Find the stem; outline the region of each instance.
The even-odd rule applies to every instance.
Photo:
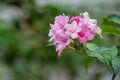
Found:
[[[111,67],[113,73],[112,76],[112,80],[115,80],[116,75],[115,74],[113,67]],[[112,66],[111,62],[110,65],[111,66]]]
[[[114,80],[116,76],[113,70],[112,80]]]
[[[86,49],[84,45],[77,42],[75,42],[74,46],[75,48],[75,52],[78,54],[82,55],[86,55]]]
[[[112,80],[114,80],[114,74],[112,77]]]

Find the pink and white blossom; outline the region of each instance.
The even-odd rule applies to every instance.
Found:
[[[69,21],[69,17],[64,15],[65,14],[61,15],[60,15],[56,17],[55,18],[54,24],[50,24],[51,29],[50,29],[49,33],[49,37],[51,37],[49,41],[52,42],[53,40],[54,44],[55,46],[56,44],[56,51],[58,52],[58,56],[62,54],[60,53],[65,49],[73,49],[69,44],[74,42],[74,40],[78,40],[81,44],[85,44],[89,41],[94,39],[95,34],[99,34],[102,39],[101,31],[102,30],[98,27],[97,22],[95,19],[91,19],[89,16],[88,12],[84,12],[86,13],[83,13],[83,17],[79,16],[73,16]]]
[[[56,46],[56,50],[58,53],[59,56],[63,50],[68,46],[69,46],[70,42],[69,36],[65,34],[65,25],[68,24],[69,18],[70,17],[63,15],[59,15],[61,16],[57,16],[55,19],[55,20],[54,24],[50,24],[51,28],[49,33],[49,37],[51,37],[49,41],[51,42],[52,40]]]
[[[78,32],[82,31],[81,30],[80,26],[79,28],[77,22],[74,21],[70,24],[66,24],[65,26],[66,30],[65,33],[73,39],[77,39],[78,37]]]
[[[77,23],[81,23],[79,22],[83,20],[82,19],[80,16],[73,16],[70,20],[71,22],[76,21]]]

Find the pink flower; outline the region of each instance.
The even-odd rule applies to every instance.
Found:
[[[82,24],[84,25],[81,25],[81,29],[82,27],[81,32],[78,33],[79,37],[78,39],[80,42],[81,43],[85,44],[88,40],[92,40],[94,38],[94,34],[91,33],[86,24]]]
[[[73,22],[74,21],[76,21],[78,23],[83,19],[79,16],[74,16],[69,20]]]
[[[86,11],[84,14],[83,12],[83,17],[77,16],[73,16],[69,21],[69,17],[64,15],[65,14],[61,15],[60,15],[56,17],[55,18],[54,24],[50,24],[51,29],[50,29],[49,33],[49,37],[51,37],[49,41],[51,42],[52,40],[56,46],[56,51],[58,52],[58,56],[60,56],[61,52],[65,49],[70,49],[75,50],[70,46],[69,45],[72,41],[74,44],[74,40],[78,40],[81,44],[85,44],[89,41],[94,39],[94,35],[97,34],[99,34],[102,39],[101,33],[101,29],[98,27],[97,22],[95,19],[90,19],[89,15]]]
[[[54,44],[56,45],[56,51],[58,52],[58,56],[60,56],[63,50],[69,46],[70,42],[70,40],[66,40],[65,44],[64,42]]]
[[[81,28],[81,32],[79,32],[79,38],[78,39],[80,42],[81,43],[85,44],[87,41],[92,40],[94,39],[94,35],[97,34],[99,34],[102,39],[101,33],[101,29],[97,26],[97,21],[94,19],[90,19],[89,15],[86,11],[84,14],[83,12],[83,18],[82,22],[79,23],[82,29]]]
[[[78,22],[74,21],[70,24],[66,24],[65,26],[66,30],[66,34],[72,38],[73,39],[77,39],[78,37],[78,32],[82,31],[81,30],[80,26],[79,28],[77,23]]]
[[[50,24],[51,28],[49,33],[49,37],[51,37],[49,41],[51,42],[52,40],[56,46],[56,50],[58,53],[59,56],[63,50],[68,46],[69,46],[70,42],[69,36],[65,34],[65,25],[68,24],[69,18],[69,17],[64,15],[62,16],[61,14],[59,17],[58,15],[55,19],[55,20],[54,24]]]
[[[96,34],[94,33],[98,34],[102,39],[101,31],[102,32],[100,28],[98,27],[99,26],[95,27],[90,30],[92,34],[93,33]]]
[[[63,15],[65,14],[55,17],[55,21],[54,24],[58,24],[62,26],[64,26],[67,22],[68,24],[69,18],[70,17]]]
[[[88,26],[89,30],[90,29],[97,26],[97,21],[94,19],[90,19],[88,12],[86,12],[84,13],[83,14],[84,23]]]
[[[94,34],[97,33],[97,34],[101,34],[101,30],[97,25],[97,21],[94,19],[90,19],[88,12],[84,12],[86,13],[83,13],[84,22],[88,27],[90,30],[94,32]]]

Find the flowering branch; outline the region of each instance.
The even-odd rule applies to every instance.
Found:
[[[64,15],[65,14],[56,17],[55,20],[54,24],[50,24],[51,28],[49,33],[49,37],[51,37],[49,41],[51,42],[52,40],[54,43],[55,46],[56,44],[56,51],[58,52],[58,56],[60,56],[62,51],[66,48],[70,47],[69,44],[72,43],[76,43],[76,40],[78,40],[80,44],[81,44],[85,45],[87,41],[92,40],[94,39],[94,35],[97,34],[99,34],[102,39],[101,33],[101,29],[97,26],[97,21],[95,19],[91,19],[89,18],[89,14],[86,12],[81,15],[84,17],[78,16],[76,16],[72,17],[69,21],[69,17]]]
[[[102,33],[102,31],[98,25],[97,26],[97,21],[94,19],[90,19],[88,12],[83,12],[85,13],[81,13],[80,16],[73,16],[72,18],[68,18],[70,17],[64,15],[60,15],[56,17],[55,18],[54,24],[50,24],[51,30],[50,28],[49,37],[51,37],[49,41],[54,43],[54,44],[56,47],[56,51],[58,52],[58,56],[60,56],[63,50],[66,49],[74,50],[77,53],[81,55],[92,56],[90,57],[95,57],[100,61],[106,64],[108,67],[113,73],[113,75],[112,80],[114,80],[117,74],[120,69],[120,56],[116,56],[118,55],[118,51],[116,47],[115,46],[109,47],[111,48],[103,47],[98,47],[97,45],[90,43],[88,43],[88,41],[93,40],[95,35],[98,34],[102,39],[101,31]],[[115,29],[110,27],[110,29],[112,29],[115,31],[111,31],[114,33],[116,30],[118,35],[119,31]],[[110,31],[103,28],[104,31]],[[73,46],[70,45],[72,44]]]

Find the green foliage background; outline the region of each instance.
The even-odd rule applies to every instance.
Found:
[[[9,19],[1,19],[0,17],[0,80],[51,80],[50,77],[53,72],[60,73],[59,75],[63,72],[65,76],[68,78],[64,80],[78,80],[75,78],[79,77],[82,80],[93,80],[102,80],[102,77],[107,74],[111,74],[107,72],[107,68],[102,64],[98,62],[97,62],[93,65],[92,66],[92,62],[98,61],[96,59],[96,58],[87,57],[82,55],[76,54],[75,52],[67,50],[63,51],[62,55],[59,59],[57,56],[57,53],[54,46],[50,46],[46,45],[50,42],[48,42],[49,39],[48,34],[50,27],[49,28],[49,23],[53,23],[54,19],[54,17],[63,13],[70,16],[77,15],[81,12],[88,11],[92,19],[93,18],[98,19],[98,23],[103,30],[103,37],[102,41],[97,35],[96,39],[91,42],[98,44],[96,45],[100,46],[104,46],[109,47],[112,45],[118,46],[119,48],[119,42],[120,31],[119,30],[120,26],[120,22],[116,22],[119,24],[114,24],[115,21],[110,23],[109,21],[111,18],[108,20],[106,20],[110,17],[106,17],[109,15],[104,14],[104,11],[102,11],[99,14],[95,15],[94,10],[88,8],[82,5],[81,5],[76,9],[70,9],[70,6],[61,6],[54,5],[36,6],[34,0],[0,0],[0,12],[7,10],[10,10],[12,14],[12,9],[16,9],[13,11],[14,15]],[[101,68],[100,70],[96,72],[97,69],[93,70],[91,74],[88,69],[88,73],[87,74],[87,69],[90,64],[90,69],[98,64],[97,68]],[[115,7],[114,5],[114,9],[119,10],[120,8],[120,7],[117,2]],[[112,24],[113,25],[109,27],[109,30],[107,30],[109,25],[110,25]],[[112,33],[113,34],[109,35],[105,33],[110,33],[108,32]],[[112,27],[118,28],[114,30],[113,29]],[[119,36],[114,36],[114,34],[115,34],[119,35]],[[105,7],[101,4],[100,5],[101,7]],[[92,74],[89,76],[87,75]],[[105,28],[102,27],[105,26]],[[55,74],[54,77],[56,77]],[[21,14],[22,11],[22,16]],[[85,78],[82,77],[87,77]]]

